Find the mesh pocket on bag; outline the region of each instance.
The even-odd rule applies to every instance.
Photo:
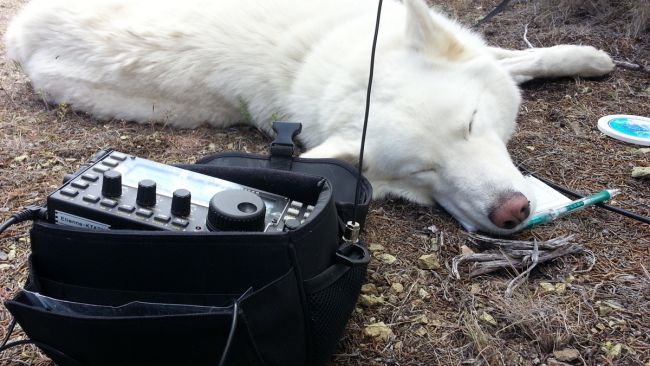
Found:
[[[367,266],[351,268],[337,280],[323,290],[307,295],[310,311],[310,319],[313,332],[313,365],[317,366],[327,364],[335,350],[356,303],[367,272]]]

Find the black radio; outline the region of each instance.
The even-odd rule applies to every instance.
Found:
[[[65,176],[64,185],[47,197],[48,221],[56,224],[95,229],[169,230],[194,232],[205,231],[282,231],[299,225],[307,219],[314,208],[288,198],[212,177],[115,151],[108,148],[102,150],[92,159],[73,174]]]

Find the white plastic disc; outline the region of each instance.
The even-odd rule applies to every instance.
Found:
[[[600,118],[598,122],[598,126],[599,130],[609,136],[623,141],[641,145],[645,145],[650,146],[650,118],[630,115],[611,115]]]

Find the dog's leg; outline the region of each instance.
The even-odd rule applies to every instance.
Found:
[[[614,64],[610,57],[603,51],[590,46],[559,45],[554,47],[544,48],[536,48],[519,51],[496,48],[490,48],[490,51],[503,67],[507,69],[515,81],[519,84],[537,78],[551,78],[569,76],[594,77],[602,76],[613,70]]]

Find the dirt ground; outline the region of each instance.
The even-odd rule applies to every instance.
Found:
[[[330,365],[552,365],[562,361],[570,365],[650,365],[650,226],[600,208],[591,208],[546,225],[522,232],[510,239],[546,241],[564,234],[576,234],[574,241],[594,253],[595,264],[588,254],[567,255],[534,268],[526,284],[518,288],[511,298],[504,295],[508,282],[518,274],[514,270],[503,270],[472,278],[454,279],[447,266],[465,245],[478,252],[460,225],[441,209],[391,199],[373,202],[363,236],[374,253],[367,280],[365,292],[383,300],[377,307],[357,306]],[[1,54],[0,62],[0,220],[4,221],[27,204],[43,204],[46,196],[61,183],[62,178],[104,146],[165,163],[192,163],[208,153],[232,150],[264,154],[271,140],[254,128],[244,126],[222,130],[206,127],[193,130],[174,130],[160,124],[138,125],[122,121],[102,122],[64,106],[47,105],[31,89],[19,68]],[[650,181],[630,177],[633,167],[650,167],[650,153],[640,146],[618,141],[601,134],[595,125],[601,116],[616,114],[648,115],[650,110],[650,78],[646,73],[619,68],[605,77],[594,79],[569,78],[528,82],[522,86],[523,101],[518,129],[509,146],[514,161],[534,173],[584,195],[615,188],[622,190],[610,204],[638,215],[650,217]],[[597,18],[581,7],[565,15],[542,9],[537,1],[513,1],[504,12],[477,28],[493,46],[520,49],[527,47],[523,34],[535,48],[564,43],[593,45],[606,51],[616,60],[647,65],[650,61],[649,35],[630,36],[624,18]],[[0,236],[0,301],[12,298],[27,278],[28,223],[13,226]],[[492,9],[498,1],[436,0],[433,5],[469,26]],[[24,346],[0,354],[0,365],[44,365],[50,362],[36,347]],[[24,0],[0,0],[0,34]],[[441,269],[420,270],[417,259],[425,254],[437,254]],[[393,333],[385,339],[371,337],[366,330],[382,323]],[[3,306],[0,310],[0,337],[11,319]],[[23,339],[18,331],[11,340]]]

